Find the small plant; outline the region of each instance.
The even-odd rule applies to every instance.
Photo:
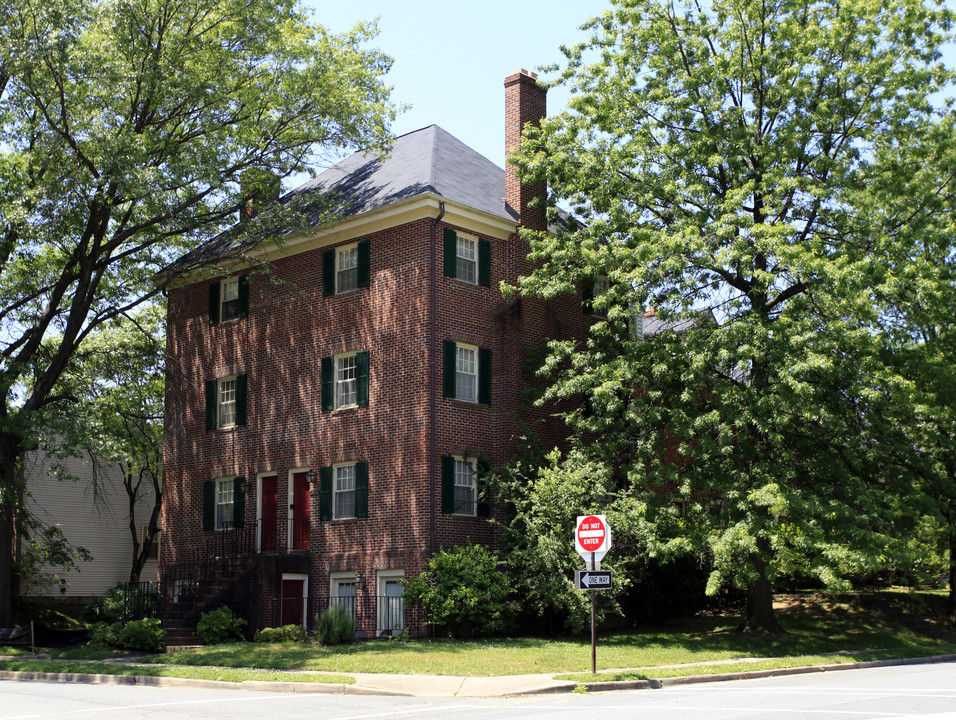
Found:
[[[88,622],[109,624],[122,620],[126,613],[126,592],[125,583],[120,582],[110,589],[105,595],[94,600],[85,607],[81,617]]]
[[[197,634],[206,645],[220,644],[232,641],[241,641],[245,639],[245,630],[247,623],[245,619],[237,617],[228,606],[223,606],[215,610],[204,612],[201,616],[196,629]]]
[[[132,621],[125,623],[116,622],[112,623],[100,622],[96,623],[90,627],[90,642],[95,645],[103,645],[116,648],[134,650],[146,652],[160,652],[164,650],[164,633],[159,619],[152,618]]]
[[[256,631],[254,637],[254,641],[260,643],[300,642],[305,642],[308,638],[305,628],[301,625],[290,624],[276,628],[264,628]]]
[[[587,694],[589,691],[587,686],[583,684],[579,684],[574,687],[572,692],[577,693],[583,694]]]
[[[318,638],[320,643],[327,646],[354,642],[357,626],[355,619],[348,610],[338,604],[333,604],[322,613],[316,617]]]

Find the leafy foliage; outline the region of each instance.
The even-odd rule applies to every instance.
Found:
[[[453,634],[464,637],[470,636],[472,629],[493,632],[505,629],[515,605],[507,600],[512,589],[509,579],[499,566],[499,558],[485,546],[468,544],[448,550],[442,549],[429,559],[427,569],[416,577],[404,581],[406,601],[421,606],[426,622],[446,625]]]
[[[203,612],[197,625],[196,632],[205,644],[211,645],[244,640],[247,621],[243,618],[237,617],[228,606],[223,606],[211,611]]]
[[[321,645],[330,646],[351,643],[355,641],[357,626],[356,620],[346,607],[338,604],[332,604],[316,617],[316,633]]]
[[[544,400],[586,399],[566,418],[576,433],[575,448],[541,471],[575,487],[587,466],[608,506],[622,509],[614,535],[640,554],[697,553],[713,558],[707,591],[746,586],[750,597],[742,629],[778,630],[771,608],[771,585],[781,577],[801,575],[835,591],[849,587],[847,578],[873,571],[910,515],[908,495],[888,471],[888,451],[872,452],[880,442],[901,448],[899,434],[878,434],[899,378],[886,367],[876,333],[882,237],[898,237],[903,222],[933,223],[933,210],[905,182],[924,153],[951,143],[949,108],[934,108],[931,95],[953,80],[939,60],[938,48],[953,24],[950,11],[916,0],[760,4],[723,0],[708,5],[622,0],[589,24],[591,39],[567,51],[557,80],[571,91],[570,109],[529,130],[519,169],[526,177],[547,179],[551,204],[568,203],[582,222],[566,234],[529,236],[539,268],[520,282],[520,291],[546,298],[575,291],[588,279],[607,278],[592,307],[607,317],[595,321],[585,343],[553,342],[542,370],[552,382]],[[886,185],[904,193],[893,203],[872,189]]]
[[[301,625],[290,624],[285,626],[264,628],[257,630],[254,636],[254,641],[260,643],[271,643],[292,642],[300,643],[308,641],[308,636],[305,628]]]
[[[160,293],[155,275],[174,258],[223,230],[254,195],[255,188],[240,187],[245,171],[268,171],[280,179],[310,169],[342,150],[386,146],[396,109],[382,80],[392,61],[381,53],[364,47],[376,34],[375,24],[361,24],[338,36],[311,22],[295,0],[69,0],[53,4],[8,0],[0,16],[0,314],[4,329],[0,341],[0,545],[0,626],[10,621],[12,530],[23,486],[15,471],[17,458],[32,445],[45,407],[66,414],[71,399],[55,391],[59,378],[96,329]],[[253,222],[244,229],[249,235],[275,238],[276,226]],[[278,222],[287,228],[300,227],[304,219],[287,213]]]
[[[93,644],[147,652],[162,652],[164,648],[164,634],[159,619],[153,618],[112,623],[102,622],[95,623],[90,629],[90,637]]]

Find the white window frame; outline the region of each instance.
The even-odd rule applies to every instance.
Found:
[[[607,276],[602,274],[597,276],[594,280],[591,295],[591,309],[589,314],[592,316],[607,319],[608,313],[606,309],[599,309],[595,308],[594,301],[605,294],[608,290],[609,286],[609,281]]]
[[[357,359],[357,351],[333,356],[334,409],[357,407],[358,374]],[[346,372],[345,363],[351,359],[351,377],[344,379],[339,378]]]
[[[477,516],[477,474],[478,470],[477,463],[477,458],[471,458],[460,456],[454,456],[454,496],[455,514],[469,516]],[[467,487],[468,497],[462,497]],[[469,483],[461,482],[467,476]]]
[[[216,478],[215,485],[215,530],[220,531],[231,528],[234,522],[235,508],[235,477]],[[228,514],[224,514],[224,508],[228,508]],[[223,500],[228,496],[228,501]]]
[[[456,244],[456,278],[467,283],[477,285],[479,269],[479,243],[478,238],[460,233],[456,233],[457,237]]]
[[[237,426],[237,394],[238,376],[227,376],[229,377],[218,378],[216,386],[216,414],[217,428],[223,429]],[[231,382],[231,399],[225,399],[230,391],[225,385]],[[226,418],[231,415],[231,420]]]
[[[336,294],[349,292],[358,288],[358,244],[354,243],[336,249],[335,254],[335,290]],[[345,277],[350,278],[347,283],[343,281]],[[343,262],[349,263],[343,267]],[[343,273],[350,273],[344,277]]]
[[[235,276],[220,281],[219,302],[219,322],[227,322],[239,318],[239,277]],[[227,308],[231,309],[227,314]],[[232,301],[232,305],[227,305]]]
[[[478,389],[479,379],[478,375],[479,353],[479,347],[460,343],[456,343],[455,356],[455,398],[467,402],[478,403]],[[465,369],[462,369],[463,363],[462,351],[471,354],[470,371],[465,360]],[[470,377],[470,383],[464,381]]]
[[[355,614],[355,603],[357,602],[358,586],[356,573],[352,571],[345,571],[343,572],[331,572],[329,578],[329,605],[331,606],[337,602],[342,597],[352,597],[351,603],[345,603],[346,608],[354,618]],[[344,586],[352,585],[352,594],[344,596],[340,595],[340,589]]]
[[[348,519],[355,518],[357,463],[341,463],[333,465],[333,476],[332,480],[333,486],[333,519]],[[350,495],[351,497],[351,512],[340,512],[340,501]],[[340,489],[340,479],[346,480],[347,470],[351,470],[351,488],[348,487]]]

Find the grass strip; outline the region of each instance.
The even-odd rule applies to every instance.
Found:
[[[355,679],[350,676],[315,672],[285,672],[276,670],[199,666],[134,665],[93,662],[67,662],[51,660],[0,660],[0,670],[52,673],[68,673],[179,678],[209,680],[238,683],[245,681],[286,682],[298,682],[340,684],[354,684]]]
[[[920,657],[932,655],[956,653],[956,645],[934,646],[924,648],[922,652],[917,648],[909,648],[905,651],[895,650],[876,650],[868,652],[838,655],[810,655],[792,656],[731,663],[717,663],[690,665],[675,667],[653,667],[626,669],[602,672],[593,675],[589,673],[572,673],[555,675],[555,679],[579,682],[604,682],[661,679],[702,675],[710,675],[817,666]]]

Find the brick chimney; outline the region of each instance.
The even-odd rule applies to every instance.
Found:
[[[546,89],[538,84],[536,73],[522,69],[505,78],[505,132],[506,158],[516,152],[520,145],[522,129],[529,123],[538,126],[546,114]],[[517,168],[506,161],[505,166],[505,205],[516,213],[521,224],[528,229],[543,231],[547,229],[546,210],[546,183],[522,183],[517,176]],[[535,198],[542,198],[533,208],[528,205]]]

